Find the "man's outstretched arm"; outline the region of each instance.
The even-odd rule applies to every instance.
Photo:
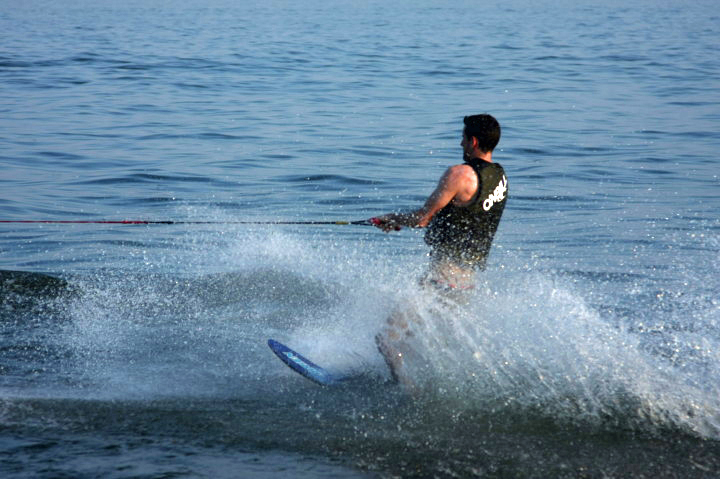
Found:
[[[435,214],[447,205],[460,193],[467,191],[471,187],[474,179],[476,185],[477,180],[471,167],[464,165],[456,165],[449,168],[440,179],[436,188],[420,209],[406,213],[392,213],[374,218],[375,225],[386,232],[401,229],[401,227],[426,227]]]

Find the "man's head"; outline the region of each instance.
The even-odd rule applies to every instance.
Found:
[[[479,115],[464,116],[464,135],[472,144],[472,138],[477,139],[477,149],[485,153],[492,152],[500,140],[501,132],[500,125],[494,117],[488,114],[479,114]]]

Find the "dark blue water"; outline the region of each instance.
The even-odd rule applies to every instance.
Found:
[[[571,2],[549,5],[532,2],[321,2],[141,2],[31,1],[0,6],[0,220],[160,220],[178,224],[146,225],[1,223],[0,230],[0,470],[5,477],[714,477],[720,468],[720,254],[720,186],[716,153],[720,144],[720,66],[715,2]],[[365,226],[234,224],[244,222],[353,220],[420,206],[447,165],[459,162],[463,115],[490,111],[503,125],[503,137],[494,157],[507,170],[512,192],[489,262],[469,306],[455,310],[414,286],[427,262],[420,230],[386,234]],[[415,347],[426,361],[409,366],[421,390],[414,397],[385,382],[388,374],[372,340],[389,312],[396,307],[416,313]],[[363,373],[361,380],[340,389],[322,389],[287,370],[264,344],[269,336],[285,342],[332,370]]]

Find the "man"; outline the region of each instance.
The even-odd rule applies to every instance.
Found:
[[[464,163],[449,167],[440,179],[436,188],[420,209],[407,213],[385,215],[373,219],[374,224],[386,232],[406,227],[427,227],[425,241],[430,247],[430,268],[422,283],[446,292],[454,292],[473,288],[475,271],[484,269],[489,251],[507,199],[508,184],[502,166],[492,161],[493,152],[500,139],[501,133],[500,125],[495,118],[487,114],[465,116],[462,144]],[[402,362],[402,339],[407,335],[408,321],[396,313],[388,321],[388,328],[376,337],[379,348],[390,368],[393,377],[397,380]]]

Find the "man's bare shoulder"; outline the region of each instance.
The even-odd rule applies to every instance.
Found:
[[[444,176],[447,178],[447,181],[463,182],[470,181],[475,181],[476,177],[475,173],[473,169],[470,165],[464,164],[458,164],[449,167],[446,171]]]
[[[444,178],[444,182],[448,189],[454,192],[453,197],[453,201],[457,204],[462,205],[471,200],[474,195],[478,185],[478,178],[473,168],[466,164],[460,164],[449,167],[446,171]]]

